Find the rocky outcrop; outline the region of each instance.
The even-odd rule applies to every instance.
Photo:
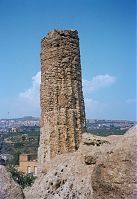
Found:
[[[82,142],[79,148],[76,152],[65,154],[59,155],[54,158],[47,164],[43,164],[43,168],[40,177],[37,178],[34,184],[30,189],[25,191],[26,199],[33,199],[31,198],[40,199],[106,199],[137,199],[137,167],[136,162],[137,148],[137,126],[129,130],[125,135],[119,136],[115,136],[101,137],[88,134],[83,134]]]
[[[99,199],[136,199],[137,197],[137,126],[129,130],[125,135],[121,136],[111,136],[107,139],[112,143],[112,148],[108,155],[103,156],[103,159],[99,162],[96,165],[91,176],[93,190],[94,192],[94,198]]]
[[[0,199],[24,199],[23,193],[20,187],[19,188],[19,184],[18,186],[11,177],[10,175],[5,168],[5,167],[0,165]]]
[[[49,161],[58,154],[61,154],[74,151],[78,149],[81,139],[82,134],[85,130],[85,112],[83,95],[82,88],[81,68],[80,59],[80,54],[78,32],[74,30],[55,30],[48,33],[47,37],[44,37],[41,42],[41,102],[41,126],[40,145],[38,153],[38,160],[40,164]]]

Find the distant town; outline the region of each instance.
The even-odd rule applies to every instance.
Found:
[[[10,166],[8,165],[12,165],[19,171],[21,171],[25,173],[32,173],[32,175],[36,176],[37,174],[37,153],[39,144],[40,134],[40,117],[24,116],[26,117],[11,119],[0,119],[0,164]],[[91,119],[87,119],[87,132],[98,136],[120,135],[124,134],[127,130],[136,124],[136,122],[134,121],[120,120],[103,120]]]
[[[13,132],[20,131],[20,128],[23,127],[31,127],[35,126],[39,127],[40,125],[40,118],[38,117],[26,116],[21,118],[7,119],[0,119],[0,132]]]
[[[88,119],[87,121],[87,125],[88,129],[91,129],[92,130],[104,128],[109,129],[113,127],[120,128],[120,130],[126,130],[130,128],[136,124],[137,122],[135,121],[119,120],[102,120],[92,119]]]
[[[26,116],[21,118],[7,119],[0,119],[0,133],[5,132],[15,132],[20,131],[20,127],[22,129],[24,127],[39,127],[40,125],[40,118],[38,117]],[[136,124],[137,123],[136,121],[118,120],[105,120],[91,119],[87,119],[87,128],[88,132],[91,131],[99,130],[104,129],[109,130],[113,128],[118,128],[120,130],[126,130],[130,128]]]

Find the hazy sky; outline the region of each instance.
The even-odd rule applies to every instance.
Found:
[[[40,116],[39,97],[40,71],[40,41],[50,30],[57,29],[77,29],[79,33],[81,57],[83,85],[85,100],[87,118],[108,119],[121,119],[136,120],[136,105],[137,101],[136,96],[136,1],[134,0],[46,0],[0,0],[0,88],[0,118],[17,117],[27,115]]]

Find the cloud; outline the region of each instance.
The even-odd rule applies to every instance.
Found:
[[[116,77],[106,74],[107,75],[99,75],[95,76],[90,80],[83,80],[83,87],[84,93],[90,93],[97,90],[107,87],[113,84],[114,82],[115,84],[116,78]]]
[[[90,80],[84,80],[83,78],[83,89],[85,93],[89,93],[106,87],[111,85],[111,84],[115,83],[116,79],[115,77],[107,74],[105,75],[99,75],[95,76]],[[19,93],[19,97],[23,99],[31,100],[39,98],[40,92],[39,94],[40,90],[41,74],[40,70],[36,75],[32,77],[32,86],[26,90],[22,92]]]
[[[99,75],[95,76],[90,80],[83,80],[83,90],[86,95],[85,100],[86,114],[88,118],[98,118],[98,115],[102,115],[103,112],[105,112],[106,104],[104,103],[90,98],[89,95],[91,92],[96,91],[100,89],[104,88],[111,85],[112,84],[116,81],[116,78],[113,76],[106,74],[108,75]],[[40,111],[40,87],[41,77],[41,73],[39,70],[36,75],[32,77],[32,82],[30,87],[24,91],[19,93],[19,103],[17,104],[20,104],[20,112],[24,114],[25,115],[30,115],[41,112]]]
[[[41,76],[41,72],[37,72],[35,76],[32,77],[32,82],[30,87],[24,91],[19,93],[18,96],[17,100],[16,101],[15,109],[17,109],[18,106],[18,110],[17,112],[21,114],[19,115],[33,115],[38,116],[40,113],[40,88]]]
[[[37,100],[39,97],[40,84],[41,78],[41,72],[39,72],[34,76],[32,78],[32,86],[23,92],[19,93],[19,97],[23,99],[32,100]]]
[[[32,81],[30,87],[23,91],[17,94],[18,95],[13,97],[15,98],[10,98],[10,100],[8,99],[3,99],[5,100],[0,99],[0,108],[1,112],[0,113],[0,117],[4,117],[7,118],[8,116],[8,112],[10,113],[10,117],[21,117],[27,115],[31,115],[38,116],[40,113],[40,86],[41,76],[41,72],[38,72],[32,77]],[[4,110],[3,107],[6,107]]]
[[[99,75],[95,76],[90,80],[82,80],[83,86],[83,90],[85,98],[85,106],[86,114],[87,118],[101,118],[106,117],[106,113],[108,108],[108,105],[104,102],[102,102],[98,100],[96,100],[90,97],[90,93],[97,91],[101,89],[103,89],[109,86],[110,86],[115,83],[116,79],[116,77],[106,74],[104,75]]]
[[[86,117],[89,118],[102,118],[100,117],[104,118],[103,117],[105,118],[106,109],[108,108],[107,104],[106,104],[103,102],[96,100],[95,100],[91,98],[85,98],[85,105]]]

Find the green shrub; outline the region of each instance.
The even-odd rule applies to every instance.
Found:
[[[12,177],[14,180],[15,181],[20,185],[23,189],[28,186],[31,186],[36,178],[37,177],[35,177],[32,175],[26,174],[22,172],[17,171],[14,166],[10,166],[9,168],[8,166],[8,171],[11,173]]]

